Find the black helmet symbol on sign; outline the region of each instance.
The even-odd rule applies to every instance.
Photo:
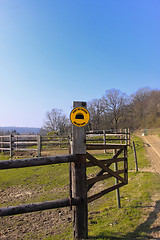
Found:
[[[84,119],[84,115],[82,113],[78,113],[77,115],[76,113],[75,119]]]
[[[74,108],[71,112],[70,115],[70,119],[72,123],[73,124],[78,127],[83,127],[88,124],[90,118],[90,114],[89,114],[88,110],[82,107],[76,107],[78,108]]]

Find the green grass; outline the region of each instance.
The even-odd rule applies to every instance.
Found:
[[[138,137],[134,136],[132,136],[131,139],[131,147],[128,147],[128,166],[129,170],[135,170],[135,163],[133,149],[132,144],[133,140],[135,142],[135,146],[137,155],[138,166],[140,169],[145,167],[149,166],[149,160],[147,158],[146,153],[142,139]]]
[[[129,180],[130,178],[129,184],[125,186],[120,189],[121,201],[122,208],[118,209],[116,206],[116,202],[115,191],[105,196],[101,199],[95,202],[94,206],[89,206],[89,234],[91,239],[129,239],[127,240],[136,239],[141,239],[149,226],[149,221],[143,224],[143,229],[138,228],[143,222],[144,217],[147,215],[146,207],[150,205],[151,197],[154,194],[160,189],[160,183],[159,185],[160,176],[156,174],[148,173],[129,173]],[[157,184],[155,189],[154,184],[155,180]]]
[[[10,154],[6,154],[0,153],[0,161],[4,160],[8,160],[10,158],[9,155]]]
[[[118,210],[116,200],[116,191],[112,192],[89,204],[88,209],[89,209],[88,218],[89,239],[107,240],[118,239],[122,240],[125,239],[131,240],[138,239],[142,240],[149,239],[148,232],[147,232],[153,222],[150,218],[148,205],[149,207],[151,203],[151,199],[160,189],[160,175],[153,173],[145,173],[142,171],[136,173],[134,170],[135,168],[133,150],[129,147],[128,152],[129,180],[129,184],[121,188],[120,189],[121,202],[122,208]],[[0,179],[0,188],[5,189],[11,187],[35,189],[40,188],[39,192],[35,198],[26,199],[26,202],[33,202],[63,198],[68,196],[69,174],[69,168],[68,164],[61,164],[59,165],[25,168],[21,169],[1,170]],[[135,142],[139,169],[144,170],[142,169],[150,164],[146,156],[146,155],[142,140],[137,137],[131,137]],[[72,239],[72,223],[68,223],[64,230],[63,226],[59,226],[61,233],[56,236],[41,236],[41,238],[47,240]],[[111,158],[109,157],[113,154],[95,154],[94,156],[99,159]],[[103,182],[104,189],[108,187],[109,185],[114,183],[114,179],[109,179]],[[95,174],[99,169],[95,167],[87,169],[87,174]],[[6,159],[10,156],[0,155],[0,159],[8,160]],[[18,200],[12,203],[15,205],[19,204]],[[30,237],[30,232],[27,239],[33,239],[34,236]],[[35,234],[35,240],[37,235]]]
[[[9,187],[21,185],[26,186],[26,185],[30,187],[31,188],[37,185],[43,185],[48,189],[58,185],[60,187],[64,186],[64,181],[67,185],[67,180],[68,170],[65,164],[61,164],[61,165],[56,164],[54,165],[46,166],[34,167],[15,169],[5,170],[1,170],[0,179],[0,187],[6,188]]]
[[[47,166],[33,167],[17,169],[3,170],[1,170],[0,179],[0,188],[5,189],[9,187],[25,188],[26,189],[38,190],[38,194],[35,196],[31,198],[26,199],[25,203],[38,202],[59,199],[68,197],[69,193],[68,187],[69,185],[69,174],[68,167],[65,163],[60,165],[56,164],[55,165]],[[21,203],[17,200],[13,202],[12,201],[12,205],[16,205]],[[53,190],[54,188],[54,191],[50,191]]]

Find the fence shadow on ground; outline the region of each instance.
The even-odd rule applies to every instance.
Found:
[[[103,239],[108,240],[145,240],[149,239],[149,240],[153,239],[156,240],[160,240],[160,224],[156,226],[152,226],[158,218],[158,214],[160,213],[160,199],[158,202],[157,200],[153,210],[153,211],[150,212],[148,217],[145,222],[144,222],[137,227],[134,231],[123,236],[112,236],[114,237],[106,236],[108,235],[104,232],[102,232],[97,236],[93,236],[88,238],[93,240],[95,239],[99,240]],[[159,236],[155,237],[151,237],[153,236],[149,235],[153,233],[157,234]],[[147,206],[147,208],[149,207],[153,207],[151,206]]]

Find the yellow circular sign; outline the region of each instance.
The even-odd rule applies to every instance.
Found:
[[[76,107],[78,108],[74,108],[71,112],[70,115],[70,119],[73,124],[78,127],[82,127],[88,124],[90,118],[90,114],[89,114],[88,110],[82,107]]]

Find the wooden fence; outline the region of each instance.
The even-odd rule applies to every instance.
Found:
[[[55,149],[59,148],[60,149],[69,148],[70,144],[70,141],[71,137],[67,136],[51,136],[31,135],[3,135],[5,136],[0,136],[0,150],[1,152],[8,151],[10,152],[10,157],[12,157],[14,152],[17,151],[36,151],[38,156],[40,157],[42,152],[42,148],[47,150],[51,148],[52,148],[52,151],[55,147]],[[129,129],[125,129],[121,130],[122,129],[118,130],[101,130],[87,131],[86,134],[86,139],[87,143],[102,143],[102,141],[104,145],[110,143],[116,143],[124,144],[130,146],[130,134]],[[104,152],[106,152],[106,149],[104,149]]]
[[[10,157],[12,157],[13,153],[13,151],[38,151],[40,148],[40,136],[38,135],[12,135],[12,134],[10,135],[0,136],[0,148],[1,152],[9,151],[10,153]]]
[[[41,156],[42,148],[48,147],[57,148],[57,147],[62,148],[68,148],[70,140],[69,136],[56,136],[58,137],[53,136],[49,136],[33,135],[3,135],[5,136],[0,136],[0,151],[2,152],[9,151],[10,153],[10,157],[12,157],[14,152],[17,151],[28,151],[26,152],[32,151],[36,151],[38,156],[40,157]]]
[[[107,143],[115,143],[124,144],[128,146],[130,146],[130,133],[129,129],[116,129],[118,130],[112,129],[114,130],[97,130],[87,131],[86,134],[86,138],[87,142],[98,142],[102,143],[103,142],[104,146]]]
[[[16,160],[0,161],[0,169],[4,169],[19,168],[37,166],[55,164],[66,163],[70,163],[70,184],[69,197],[65,199],[36,203],[26,204],[15,206],[0,208],[0,216],[5,216],[25,213],[45,210],[46,209],[50,209],[70,206],[73,210],[73,235],[74,239],[86,239],[88,236],[88,203],[93,201],[114,190],[116,190],[128,183],[127,149],[127,144],[122,144],[86,143],[86,133],[84,127],[80,128],[80,127],[73,126],[72,132],[71,147],[71,154],[63,156],[41,157],[26,159]],[[105,189],[99,192],[89,195],[90,190],[97,182],[111,178],[112,177],[116,179],[116,184]],[[111,158],[103,160],[98,160],[92,155],[87,151],[97,149],[111,149],[115,150],[115,154]],[[92,167],[97,166],[101,169],[95,176],[87,179],[86,172],[86,167]],[[86,106],[84,102],[74,102],[73,107],[84,107]],[[112,171],[111,164],[116,164],[116,169]],[[119,162],[121,164],[118,166]]]

